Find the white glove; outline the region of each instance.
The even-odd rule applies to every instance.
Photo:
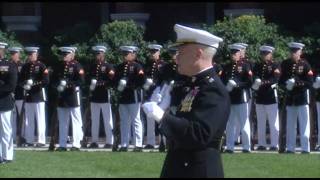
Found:
[[[286,81],[286,86],[287,90],[291,90],[290,91],[293,89],[295,82],[296,81],[292,78]]]
[[[26,90],[30,90],[31,89],[31,85],[27,84],[26,84],[22,87]]]
[[[234,87],[236,87],[237,84],[236,83],[234,80],[229,80],[226,86],[227,89],[230,93],[232,91]]]
[[[95,85],[90,85],[89,89],[91,90],[89,91],[94,91],[96,87]]]
[[[237,83],[233,80],[232,79],[227,82],[229,83],[233,86],[231,87],[236,87],[237,85]]]
[[[124,89],[127,83],[128,82],[124,79],[121,79],[117,88],[118,90],[118,91],[122,92]]]
[[[164,110],[161,109],[156,103],[157,102],[147,102],[142,105],[142,107],[147,116],[148,117],[155,120],[155,121],[159,123],[161,120],[164,114]]]
[[[94,91],[95,87],[96,89],[97,80],[95,79],[93,79],[91,80],[90,91]]]
[[[26,84],[30,86],[34,85],[33,84],[33,80],[32,79],[28,79],[30,80],[27,80]]]
[[[155,89],[154,90],[150,98],[150,101],[158,103],[161,102],[162,96],[160,93],[160,87],[158,87]]]
[[[171,95],[170,94],[166,94],[162,99],[162,100],[159,105],[159,107],[163,109],[164,110],[165,110],[170,106],[171,102]]]
[[[64,91],[65,87],[66,86],[59,85],[57,88],[58,92],[60,92]]]
[[[317,76],[314,83],[313,84],[313,88],[318,89],[320,88],[320,77],[318,76]]]
[[[67,84],[67,83],[65,80],[61,80],[60,82],[60,86],[61,86],[65,87]]]
[[[262,83],[261,79],[257,78],[257,80],[256,78],[252,86],[252,89],[257,90],[258,90]]]
[[[97,84],[97,80],[96,79],[92,79],[91,81],[91,85],[95,85],[94,86]]]
[[[320,87],[320,83],[316,82],[313,83],[313,88],[315,89],[319,89]]]
[[[168,85],[163,93],[162,97],[162,101],[160,102],[159,107],[160,107],[164,110],[165,110],[170,106],[171,102],[171,93],[173,86],[174,82],[170,82],[170,85]]]
[[[149,78],[147,78],[145,84],[143,86],[144,90],[148,90],[153,83],[153,80]]]

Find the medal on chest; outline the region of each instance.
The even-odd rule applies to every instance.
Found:
[[[38,73],[40,68],[39,66],[35,66],[35,73]]]
[[[189,92],[181,103],[180,113],[181,112],[190,112],[192,108],[192,106],[194,99],[198,93],[199,91],[199,87],[196,87]]]
[[[71,74],[74,72],[74,68],[73,67],[69,67],[68,71],[70,75]]]
[[[101,71],[103,74],[106,70],[106,67],[104,66],[101,67]]]
[[[132,73],[134,72],[134,66],[129,66],[129,72]]]
[[[304,67],[303,66],[299,66],[298,68],[298,72],[299,74],[303,73]]]
[[[238,66],[237,69],[238,73],[242,73],[243,69],[242,66]]]

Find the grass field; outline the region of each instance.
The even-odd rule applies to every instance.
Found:
[[[26,151],[16,151],[16,157],[15,162],[8,164],[0,165],[0,178],[7,177],[96,177],[159,177],[165,155],[164,153],[137,153],[131,152],[123,153],[101,152],[66,152]],[[223,154],[224,167],[225,171],[225,177],[320,177],[320,154],[314,154],[305,155],[295,154],[255,154]]]

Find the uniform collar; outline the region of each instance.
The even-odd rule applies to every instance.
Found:
[[[214,72],[213,66],[211,66],[209,67],[204,69],[199,72],[195,75],[191,77],[191,81],[192,83],[196,83],[208,77],[211,77],[215,71]]]

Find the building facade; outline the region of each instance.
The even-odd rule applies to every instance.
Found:
[[[7,30],[14,31],[21,42],[26,43],[53,36],[58,31],[65,28],[74,26],[76,24],[85,22],[89,24],[93,29],[97,30],[101,24],[117,20],[124,20],[133,19],[136,23],[145,26],[145,40],[155,40],[159,42],[164,42],[169,39],[174,40],[174,33],[171,27],[176,23],[197,27],[204,23],[208,24],[212,24],[226,16],[232,16],[234,17],[245,14],[249,14],[264,15],[268,21],[273,22],[280,23],[294,31],[301,31],[301,26],[308,24],[319,19],[314,13],[320,10],[320,3],[278,3],[274,2],[270,3],[262,2],[263,3],[253,2],[224,2],[180,3],[166,3],[124,2],[100,2],[90,3],[78,2],[80,3],[71,2],[61,3],[39,2],[17,3],[4,2],[0,3],[1,11],[1,30]]]

